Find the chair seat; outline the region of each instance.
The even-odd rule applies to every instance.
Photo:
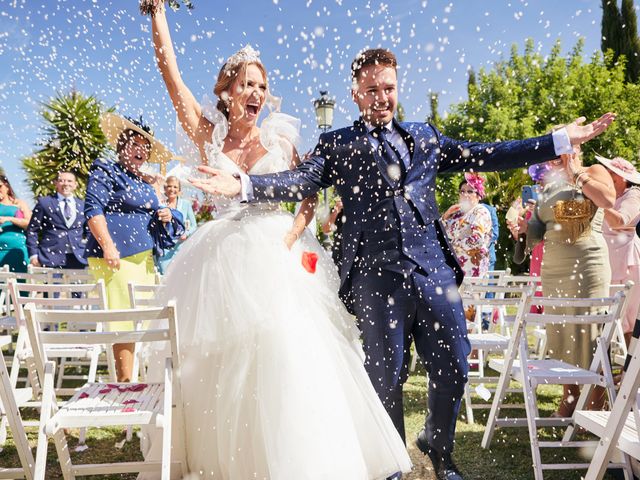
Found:
[[[483,333],[481,334],[473,333],[467,335],[473,350],[474,349],[479,349],[491,351],[507,350],[510,338],[496,333]]]
[[[101,347],[96,345],[83,345],[61,344],[59,345],[47,345],[46,351],[48,356],[52,358],[61,358],[72,357],[78,359],[91,359],[92,354],[97,350],[102,351]],[[34,355],[31,349],[26,349],[21,352],[20,357],[23,360]]]
[[[27,387],[23,388],[17,388],[12,390],[15,400],[17,407],[20,408],[24,406],[33,399],[33,391],[31,387]],[[4,407],[0,399],[0,414],[4,413]]]
[[[163,403],[164,386],[160,383],[88,383],[78,390],[47,423],[46,429],[49,436],[61,428],[79,428],[87,426],[99,427],[109,425],[141,425],[156,424],[161,418]]]
[[[605,385],[601,375],[569,364],[556,359],[548,359],[546,360],[528,360],[529,372],[529,376],[533,385],[542,384],[592,384]],[[519,360],[515,360],[512,369],[512,377],[517,381],[523,383],[523,378]],[[504,359],[490,359],[489,367],[501,373],[504,368]]]
[[[627,417],[625,423],[618,441],[618,448],[635,458],[640,458],[640,443],[639,434],[633,414],[631,411]],[[602,437],[609,419],[611,412],[607,411],[584,411],[580,410],[575,412],[574,417],[576,423],[597,436]]]
[[[10,335],[0,335],[0,347],[11,344],[12,343],[12,339]]]

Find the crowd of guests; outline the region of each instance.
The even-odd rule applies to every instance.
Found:
[[[165,273],[179,246],[195,231],[197,225],[191,202],[181,197],[181,183],[177,177],[168,177],[163,183],[164,194],[158,195],[158,177],[143,172],[141,168],[146,161],[160,161],[169,153],[142,123],[110,114],[103,118],[103,127],[116,151],[116,161],[97,160],[91,168],[85,200],[75,195],[78,185],[74,172],[60,171],[55,182],[55,194],[38,198],[33,210],[16,195],[7,177],[0,174],[0,263],[17,272],[25,272],[28,265],[73,269],[88,268],[95,278],[104,280],[109,308],[128,308],[128,282],[154,283],[156,272]],[[577,147],[573,154],[529,168],[529,174],[540,196],[521,203],[519,198],[507,214],[507,224],[515,242],[514,262],[521,263],[529,256],[531,275],[542,276],[543,295],[566,297],[599,297],[608,295],[610,286],[632,280],[634,284],[623,322],[625,336],[628,342],[640,309],[640,240],[635,232],[640,220],[640,174],[631,163],[621,158],[608,159],[597,156],[599,162],[587,168],[582,165],[581,153]],[[466,173],[459,186],[458,202],[445,211],[441,220],[462,269],[467,276],[480,277],[495,269],[499,225],[495,207],[483,202],[486,195],[484,178],[476,173]],[[585,367],[590,365],[597,331],[575,325],[554,326],[547,333],[549,351],[566,362]],[[131,379],[133,364],[133,345],[118,345],[114,347],[119,382]],[[335,245],[340,243],[342,204],[338,198],[322,229],[327,234],[333,232]],[[564,386],[564,396],[556,415],[570,417],[579,393],[578,386]]]
[[[7,265],[13,272],[26,272],[28,265],[67,269],[82,269],[87,267],[93,277],[104,281],[109,309],[130,308],[128,283],[154,284],[156,271],[165,272],[172,258],[181,245],[196,229],[196,219],[190,201],[180,198],[181,188],[177,178],[169,176],[164,183],[164,195],[157,194],[158,176],[147,174],[140,169],[148,161],[162,161],[167,152],[142,123],[109,114],[103,118],[103,128],[116,151],[116,160],[97,159],[92,166],[84,200],[76,195],[78,184],[73,172],[59,171],[55,184],[55,194],[38,198],[33,212],[25,202],[17,198],[7,178],[0,175],[0,264]],[[132,375],[133,363],[133,344],[113,345],[118,381],[129,381]],[[133,325],[114,325],[118,329],[133,328]]]
[[[640,240],[635,230],[640,220],[640,174],[631,163],[621,158],[608,159],[598,156],[598,163],[588,167],[583,166],[579,147],[573,152],[552,161],[530,167],[529,173],[539,192],[538,198],[515,202],[507,216],[507,224],[515,241],[514,262],[521,263],[530,256],[530,275],[542,277],[542,295],[569,298],[592,298],[609,296],[611,285],[623,284],[629,280],[634,282],[622,324],[628,344],[640,307]],[[476,174],[467,174],[460,184],[458,202],[447,210],[442,217],[450,242],[466,275],[473,277],[483,276],[492,269],[490,248],[496,237],[489,211],[481,202],[485,195],[484,179]],[[585,329],[583,325],[567,324],[547,327],[547,344],[550,355],[575,365],[589,369],[595,347],[597,328]],[[572,415],[580,391],[578,385],[565,385],[562,400],[555,416],[568,417]],[[601,408],[605,398],[604,390],[597,388],[591,399],[590,408]],[[557,313],[572,314],[583,313],[565,308]]]

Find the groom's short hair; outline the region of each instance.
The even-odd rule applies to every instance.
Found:
[[[381,65],[397,69],[397,60],[394,54],[390,50],[379,48],[377,49],[372,49],[366,50],[358,54],[352,63],[351,68],[353,81],[357,80],[363,68],[372,65]]]

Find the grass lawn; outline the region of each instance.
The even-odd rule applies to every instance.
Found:
[[[491,449],[483,450],[480,446],[488,411],[483,409],[474,411],[476,423],[469,426],[461,416],[457,425],[455,459],[466,480],[520,480],[533,478],[530,450],[527,431],[523,428],[499,429],[494,438]],[[410,480],[428,480],[435,479],[430,463],[412,443],[423,424],[426,406],[426,383],[423,371],[418,371],[409,378],[405,388],[405,411],[408,448],[414,464],[414,471],[403,478]],[[141,460],[137,438],[118,449],[114,445],[124,439],[124,432],[120,429],[91,429],[88,433],[87,445],[89,449],[80,453],[72,453],[72,459],[84,463],[93,463]],[[542,415],[548,415],[554,411],[559,401],[561,391],[559,386],[539,387],[539,407]],[[547,449],[544,460],[558,463],[567,462],[584,462],[575,449]],[[17,453],[9,435],[9,440],[0,454],[0,467],[18,466]],[[53,445],[50,441],[47,478],[51,480],[62,478]],[[579,480],[584,471],[556,471],[545,473],[545,480]],[[37,411],[28,410],[23,413],[25,419],[37,419]],[[27,429],[31,443],[34,448],[37,440],[34,429]],[[77,431],[71,431],[70,445],[72,449],[77,443]],[[112,475],[104,478],[120,479],[135,478],[135,475]],[[551,438],[552,428],[543,434]],[[517,403],[517,394],[508,403]],[[611,480],[615,476],[609,475],[604,478]]]

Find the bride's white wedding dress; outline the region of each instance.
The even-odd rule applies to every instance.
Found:
[[[285,234],[291,229],[293,217],[276,205],[248,204],[215,197],[216,219],[203,225],[185,242],[167,271],[163,299],[177,299],[181,358],[181,377],[187,457],[190,472],[206,478],[240,480],[383,479],[397,471],[409,471],[411,466],[406,449],[376,394],[365,371],[357,327],[337,296],[339,278],[331,260],[308,229],[289,251],[284,242]],[[267,152],[249,171],[253,175],[289,169],[291,143],[298,136],[297,119],[274,112],[261,125],[261,140]],[[220,150],[227,126],[221,115],[216,117],[213,142],[208,148],[209,164],[217,168],[237,172],[239,167]],[[309,273],[301,264],[304,251],[318,254],[316,273]]]

